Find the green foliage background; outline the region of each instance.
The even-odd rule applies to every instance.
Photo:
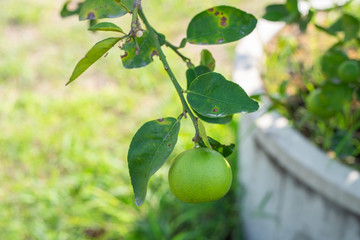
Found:
[[[1,0],[0,6],[0,136],[0,239],[212,239],[239,238],[239,223],[234,191],[230,192],[227,197],[217,202],[195,205],[183,204],[172,195],[168,187],[167,176],[168,166],[174,156],[192,146],[193,130],[189,119],[184,122],[177,146],[166,166],[154,176],[150,183],[147,201],[141,208],[135,207],[126,161],[126,155],[132,137],[139,125],[151,119],[178,115],[181,111],[181,105],[158,59],[146,68],[135,70],[125,70],[122,66],[118,49],[114,49],[108,56],[97,63],[69,87],[64,86],[77,62],[94,43],[105,37],[107,33],[94,34],[87,31],[87,23],[73,18],[61,19],[59,14],[63,1],[31,0]],[[154,7],[154,1],[144,1],[144,6],[151,22],[173,42],[178,44],[185,35],[186,27],[192,16],[204,9],[220,4],[216,1],[159,0]],[[230,80],[233,54],[236,42],[225,46],[209,47],[216,57],[218,69]],[[228,126],[212,125],[207,127],[209,135],[227,144],[235,142],[236,118]],[[176,66],[175,73],[185,86],[185,65],[171,51],[166,50],[171,65]],[[201,48],[191,46],[183,52],[195,62],[200,62]],[[130,18],[124,17],[113,21],[128,30]],[[227,0],[220,3],[241,7],[238,1]],[[235,153],[230,161],[232,166],[236,170]]]

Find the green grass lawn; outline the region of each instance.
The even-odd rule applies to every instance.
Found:
[[[158,59],[145,68],[138,70],[126,70],[122,67],[119,49],[113,49],[107,57],[101,60],[73,83],[64,87],[77,61],[81,59],[89,48],[109,34],[94,34],[87,31],[87,23],[79,22],[74,18],[61,19],[58,14],[64,2],[43,0],[1,0],[0,5],[0,191],[0,239],[8,240],[27,239],[222,239],[228,237],[239,239],[237,211],[234,190],[226,197],[214,203],[191,205],[181,203],[170,192],[167,180],[167,170],[173,156],[192,147],[193,128],[189,119],[183,122],[178,143],[170,160],[152,179],[146,202],[141,208],[135,205],[126,162],[127,150],[133,135],[144,122],[161,117],[178,116],[182,109],[177,96]],[[185,34],[186,26],[192,16],[200,11],[217,4],[218,1],[162,0],[156,1],[144,1],[144,9],[156,29],[167,35],[169,40],[177,45]],[[234,47],[235,43],[224,46],[210,47],[217,59],[217,70],[230,79]],[[206,125],[209,135],[225,143],[236,142],[236,119],[228,126]],[[168,59],[181,83],[185,83],[185,64],[167,49]],[[202,47],[190,47],[183,52],[197,63]],[[113,20],[126,29],[129,17]],[[228,1],[221,2],[239,7],[239,1]],[[236,168],[235,153],[229,162]]]

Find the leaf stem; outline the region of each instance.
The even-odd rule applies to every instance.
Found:
[[[190,59],[184,56],[183,54],[178,51],[178,47],[174,46],[174,45],[167,41],[166,41],[165,45],[168,47],[169,47],[180,57],[181,57],[184,62],[189,66],[189,65],[192,66],[194,65],[192,64]]]
[[[166,59],[166,57],[164,53],[161,48],[158,37],[154,30],[149,23],[142,10],[140,6],[138,13],[140,17],[145,25],[153,41],[157,51],[159,55],[159,57],[173,84],[176,90],[182,104],[183,105],[184,115],[185,117],[185,112],[188,113],[193,123],[195,130],[195,136],[199,136],[198,119],[193,113],[190,108],[185,99],[183,94],[183,90],[172,71]],[[195,137],[194,140],[195,144],[198,144],[199,137]]]

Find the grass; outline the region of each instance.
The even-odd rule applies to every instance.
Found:
[[[180,103],[158,59],[147,67],[139,70],[126,70],[121,66],[120,53],[116,48],[104,59],[98,62],[82,76],[68,87],[64,86],[75,64],[95,42],[105,38],[108,34],[93,34],[86,31],[87,23],[78,22],[76,18],[60,19],[59,14],[63,1],[29,0],[10,1],[4,0],[0,4],[0,60],[0,195],[0,239],[192,239],[216,239],[239,238],[239,233],[235,232],[239,224],[234,190],[223,200],[212,203],[190,205],[181,203],[170,193],[167,181],[167,172],[171,159],[151,180],[146,203],[140,208],[135,206],[126,163],[127,150],[132,137],[138,128],[146,121],[167,116],[177,116],[181,111]],[[185,33],[186,25],[194,14],[218,3],[214,1],[161,1],[152,6],[153,2],[144,1],[144,6],[151,22],[173,42],[178,44]],[[234,44],[210,48],[218,60],[216,70],[230,78]],[[206,125],[209,135],[225,143],[235,142],[236,119],[227,126]],[[192,147],[193,128],[188,120],[183,123],[178,143],[172,156]],[[185,65],[170,51],[166,50],[169,61],[181,83],[185,83]],[[198,62],[201,48],[191,47],[183,52]],[[130,21],[126,18],[113,21],[122,24]],[[235,153],[230,162],[236,170]],[[235,5],[239,4],[229,0],[221,3]],[[166,13],[160,9],[170,9]]]

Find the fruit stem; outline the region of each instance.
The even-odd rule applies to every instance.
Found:
[[[164,53],[161,48],[158,37],[154,30],[149,23],[141,7],[139,7],[139,9],[138,13],[140,17],[145,25],[152,39],[155,46],[160,59],[174,86],[180,99],[181,103],[182,103],[184,112],[187,112],[191,119],[193,123],[195,130],[195,136],[199,136],[198,120],[196,116],[194,116],[194,115],[186,101],[184,96],[182,87],[181,87],[171,69],[166,59],[166,57]],[[194,143],[197,144],[197,142]]]

